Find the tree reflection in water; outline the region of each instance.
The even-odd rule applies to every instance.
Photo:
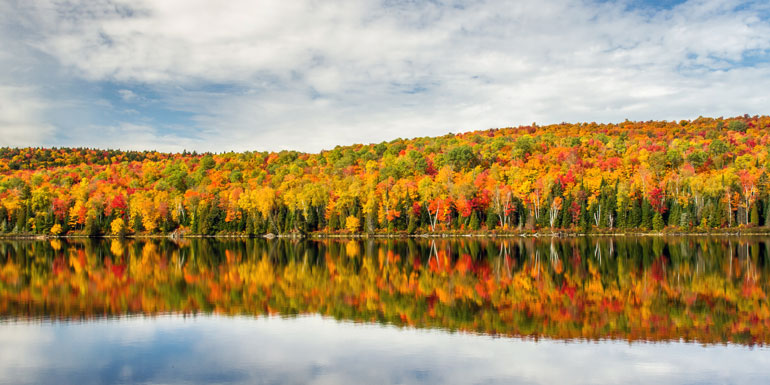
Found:
[[[254,239],[243,240],[185,239],[175,243],[169,240],[98,240],[0,241],[0,315],[13,319],[77,319],[135,314],[204,313],[259,315],[319,314],[347,320],[513,336],[560,339],[614,339],[656,341],[682,340],[709,343],[767,344],[770,340],[770,312],[767,295],[769,238],[751,237],[607,237],[556,239],[509,238],[503,239],[273,240]]]

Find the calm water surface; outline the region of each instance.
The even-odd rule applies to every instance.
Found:
[[[770,238],[624,238],[565,239],[328,241],[242,240],[129,241],[103,240],[0,242],[0,384],[184,383],[436,383],[764,383],[770,376],[770,312],[768,293]]]

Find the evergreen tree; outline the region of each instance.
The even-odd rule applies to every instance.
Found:
[[[336,213],[332,213],[329,220],[329,225],[328,227],[330,231],[335,231],[340,228],[339,227],[339,219]]]
[[[288,212],[288,210],[281,210],[281,211],[283,218],[283,224],[281,230],[282,233],[288,233],[294,231],[293,224],[292,216],[293,217],[292,213]]]
[[[713,203],[710,202],[705,205],[703,212],[703,218],[706,219],[709,228],[716,228],[720,227],[720,221],[718,216],[717,211]]]
[[[668,222],[667,220],[669,226],[679,227],[681,222],[681,209],[679,204],[675,202],[670,206],[671,208],[668,218]]]
[[[715,206],[713,211],[715,218],[714,223],[715,221],[716,225],[712,227],[721,227],[727,225],[728,221],[727,214],[726,215],[727,208],[726,204],[720,199],[716,199],[718,203]]]
[[[643,199],[641,211],[642,220],[639,227],[644,230],[648,230],[652,228],[653,223],[652,222],[654,214],[654,210],[647,199]]]
[[[664,222],[662,214],[659,212],[655,212],[655,213],[652,219],[652,228],[656,231],[662,231],[665,226],[665,222]]]
[[[25,209],[19,209],[21,210],[17,210],[17,216],[16,231],[22,233],[26,232],[27,224],[27,210]]]
[[[630,213],[626,227],[629,228],[637,228],[641,226],[642,222],[642,208],[639,200],[635,199],[631,201],[631,208]]]
[[[573,201],[571,197],[568,197],[564,202],[561,209],[559,221],[558,219],[557,223],[557,227],[567,229],[571,227],[572,223],[572,214],[570,210]]]
[[[487,230],[491,231],[492,230],[498,225],[498,216],[491,207],[487,210],[486,219],[486,226]]]
[[[256,230],[254,224],[254,220],[252,216],[250,215],[246,215],[246,221],[245,232],[249,235],[254,235],[256,234]]]
[[[756,204],[752,205],[752,207],[750,217],[750,222],[753,227],[759,226],[760,221],[759,216],[758,206],[759,205]]]
[[[617,228],[617,205],[616,192],[614,192],[609,194],[605,200],[605,214],[603,215],[605,226],[609,227],[609,219],[611,215],[614,218],[612,226]]]
[[[616,227],[621,229],[629,227],[627,224],[628,220],[628,202],[626,202],[624,198],[617,203],[617,210]]]
[[[768,198],[765,198],[763,208],[764,206],[764,226],[769,227],[770,227],[770,196],[766,197]]]
[[[307,215],[305,219],[307,231],[314,231],[318,230],[319,226],[318,225],[318,217],[316,213],[316,208],[311,206],[308,210]]]
[[[590,213],[586,205],[586,200],[582,200],[580,208],[581,212],[580,217],[580,223],[582,230],[586,233],[590,232],[591,228],[591,222]]]

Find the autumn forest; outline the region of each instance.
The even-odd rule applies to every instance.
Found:
[[[229,153],[167,153],[65,148],[0,148],[0,233],[12,235],[112,235],[121,236],[174,233],[182,235],[224,235],[376,233],[401,234],[440,233],[500,233],[533,231],[604,232],[633,232],[664,231],[705,232],[720,229],[762,228],[770,224],[770,180],[768,176],[770,141],[770,116],[746,116],[730,118],[638,122],[535,125],[393,141],[374,144],[342,146],[315,154],[290,151]]]

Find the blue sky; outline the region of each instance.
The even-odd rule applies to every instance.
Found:
[[[508,1],[234,1],[222,2],[191,0],[141,1],[85,0],[0,0],[0,146],[79,146],[128,149],[226,151],[294,149],[313,152],[343,144],[376,142],[398,138],[538,123],[672,119],[769,113],[770,65],[770,5],[762,1]]]

